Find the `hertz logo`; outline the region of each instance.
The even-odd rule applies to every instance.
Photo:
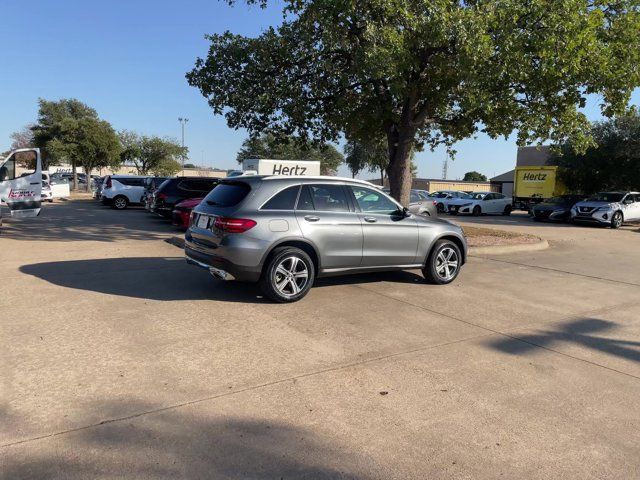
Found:
[[[525,181],[536,182],[542,182],[546,181],[547,175],[547,173],[535,173],[525,172],[523,176],[523,180]]]

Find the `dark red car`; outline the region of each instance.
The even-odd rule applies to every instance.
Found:
[[[193,198],[184,200],[176,204],[172,212],[172,224],[179,227],[186,230],[189,226],[189,221],[191,212],[204,198]]]

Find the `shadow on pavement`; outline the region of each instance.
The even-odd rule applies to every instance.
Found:
[[[325,438],[312,431],[283,423],[256,418],[239,418],[222,414],[200,415],[187,408],[188,413],[173,409],[149,414],[136,420],[128,418],[85,428],[46,440],[37,440],[38,446],[24,444],[3,452],[3,479],[84,479],[91,478],[218,479],[366,479],[370,477],[350,472],[351,465],[371,465],[364,454],[345,451],[334,439]],[[141,413],[152,410],[149,405],[138,402],[124,402],[100,407],[100,411],[108,420],[117,411],[135,411]]]
[[[258,303],[267,302],[262,296],[256,284],[237,282],[226,282],[215,279],[207,271],[187,264],[183,257],[127,257],[50,262],[20,266],[20,271],[59,286],[80,290],[92,291],[104,294],[164,301],[181,300],[213,300],[217,301]],[[321,287],[379,282],[414,283],[424,283],[423,277],[415,273],[407,271],[375,273],[318,279],[314,287]]]
[[[595,334],[613,331],[617,326],[614,322],[589,318],[584,318],[564,324],[559,328],[552,330],[541,330],[536,334],[519,335],[515,338],[504,338],[489,342],[489,346],[498,350],[515,355],[524,355],[535,350],[539,347],[552,348],[566,344],[573,344],[629,360],[640,362],[640,342],[598,336]]]

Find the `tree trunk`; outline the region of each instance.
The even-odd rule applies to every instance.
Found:
[[[384,168],[382,167],[380,167],[381,182],[380,184],[382,188],[384,185]]]
[[[387,170],[391,195],[404,206],[409,206],[410,192],[412,184],[411,165],[411,154],[413,149],[415,134],[415,130],[408,128],[404,128],[399,131],[394,125],[387,133],[389,156],[389,165]]]
[[[77,173],[76,162],[74,159],[72,162],[72,176],[73,180],[72,184],[72,188],[74,191],[78,189]]]
[[[91,192],[91,172],[92,168],[90,167],[84,167],[86,178],[87,183],[86,184],[86,192],[89,193]]]

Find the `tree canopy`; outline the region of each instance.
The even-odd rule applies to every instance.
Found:
[[[89,117],[78,119],[66,118],[59,122],[57,135],[47,143],[47,150],[56,158],[61,158],[71,162],[75,165],[82,166],[88,178],[93,169],[106,167],[117,168],[121,162],[119,156],[121,148],[118,136],[107,121]],[[87,181],[86,187],[89,192],[91,182]]]
[[[151,172],[158,175],[172,175],[180,171],[181,165],[179,160],[187,155],[188,151],[188,147],[182,147],[177,141],[167,138],[162,138],[155,136],[150,136],[140,135],[131,131],[124,130],[119,133],[120,141],[122,145],[121,161],[134,165],[140,175],[145,175]]]
[[[246,159],[255,158],[290,160],[320,161],[321,170],[322,174],[333,174],[344,160],[343,155],[332,145],[328,143],[309,143],[304,140],[292,136],[286,137],[274,135],[270,132],[248,137],[243,143],[236,158],[239,163]]]
[[[468,171],[470,172],[466,172],[463,178],[463,181],[478,182],[483,182],[487,181],[487,176],[476,171]]]
[[[227,32],[207,36],[211,44],[206,58],[197,60],[194,69],[186,75],[190,84],[199,89],[215,113],[224,115],[230,128],[246,128],[252,136],[269,129],[326,142],[343,136],[364,141],[382,137],[387,141],[389,163],[388,170],[392,195],[407,203],[410,186],[410,156],[416,147],[451,143],[483,131],[493,138],[516,131],[519,144],[571,138],[573,146],[582,149],[589,145],[589,124],[582,110],[588,94],[598,94],[604,115],[624,113],[632,89],[639,84],[640,28],[639,0],[464,0],[370,0],[339,2],[332,0],[284,0],[283,22],[276,28],[270,28],[254,38]],[[247,0],[251,3],[265,4],[267,0]]]
[[[605,190],[640,190],[640,115],[634,111],[629,114],[615,119],[594,124],[592,134],[597,146],[588,148],[585,153],[581,154],[576,153],[574,146],[569,142],[562,144],[559,149],[559,153],[550,159],[548,163],[560,166],[559,175],[564,184],[572,191],[588,194]]]
[[[374,141],[366,142],[354,140],[348,140],[344,146],[345,162],[351,171],[354,177],[359,173],[366,169],[371,172],[379,169],[382,178],[388,164],[387,148],[383,141]]]

